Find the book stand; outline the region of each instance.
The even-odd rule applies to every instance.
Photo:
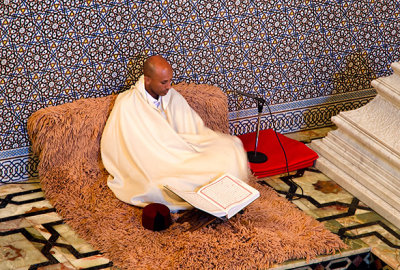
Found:
[[[254,151],[249,151],[248,150],[247,155],[249,162],[254,163],[263,163],[267,161],[269,159],[268,158],[264,153],[258,152],[257,153],[259,135],[260,127],[260,122],[261,114],[263,110],[263,106],[265,101],[263,99],[257,98],[258,115],[257,119],[256,136]]]

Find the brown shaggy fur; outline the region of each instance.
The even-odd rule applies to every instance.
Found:
[[[195,232],[185,232],[189,225],[174,223],[168,230],[154,233],[141,227],[141,209],[124,203],[115,198],[106,183],[107,173],[103,166],[100,156],[100,139],[103,128],[116,96],[81,100],[71,103],[39,110],[30,117],[28,123],[28,130],[34,150],[40,157],[39,174],[43,189],[47,197],[67,223],[96,248],[100,250],[118,266],[124,269],[175,269],[179,268],[192,269],[250,269],[265,268],[289,259],[304,258],[310,259],[320,254],[332,253],[346,246],[338,237],[325,229],[323,225],[299,210],[292,204],[271,189],[256,183],[254,178],[249,182],[260,191],[261,197],[245,209],[245,213],[236,215],[227,222],[212,225]],[[226,100],[222,92],[215,93],[215,87],[189,85],[180,85],[175,88],[185,87],[183,94],[211,128],[227,131]],[[173,214],[174,220],[180,215]],[[210,121],[207,117],[214,117]],[[195,99],[194,103],[189,99]]]
[[[189,84],[183,82],[173,86],[175,89],[183,95],[189,104],[200,116],[208,127],[216,131],[219,131],[225,133],[229,133],[228,116],[227,97],[218,87],[204,84],[198,85],[193,83]]]

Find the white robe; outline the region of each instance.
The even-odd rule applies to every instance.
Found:
[[[119,94],[105,126],[101,141],[101,155],[103,163],[110,176],[107,182],[109,187],[121,201],[141,207],[153,202],[165,204],[172,211],[191,208],[188,204],[172,194],[164,188],[164,185],[171,185],[183,190],[193,190],[215,179],[224,173],[229,173],[243,180],[247,180],[248,174],[248,168],[247,157],[241,142],[237,137],[215,132],[205,126],[199,115],[191,108],[183,97],[175,90],[171,88],[166,96],[162,96],[162,107],[165,117],[155,105],[146,99],[143,75],[131,89]]]

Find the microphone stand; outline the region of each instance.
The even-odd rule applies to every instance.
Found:
[[[257,121],[256,134],[255,144],[254,151],[249,151],[248,150],[247,155],[249,162],[254,163],[262,163],[267,162],[268,158],[264,153],[258,152],[257,153],[259,135],[261,114],[263,110],[263,106],[265,102],[265,100],[256,96],[239,91],[235,91],[240,94],[254,99],[257,101],[258,113]]]

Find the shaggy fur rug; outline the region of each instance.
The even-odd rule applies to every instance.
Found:
[[[106,183],[107,173],[102,164],[99,151],[101,134],[108,115],[112,107],[115,95],[102,98],[86,99],[40,110],[29,117],[28,130],[34,150],[40,157],[39,172],[41,183],[46,196],[65,220],[79,235],[101,251],[119,267],[125,269],[223,269],[251,269],[266,268],[276,263],[291,259],[305,258],[310,259],[320,254],[332,253],[346,246],[342,241],[314,219],[306,215],[271,189],[256,183],[255,178],[251,178],[250,183],[260,191],[261,197],[247,207],[243,213],[235,216],[226,222],[217,222],[194,232],[187,231],[189,224],[175,222],[166,231],[154,232],[143,228],[141,224],[141,209],[126,204],[115,198]],[[185,89],[187,93],[182,93],[210,127],[227,133],[227,116],[226,99],[223,93],[213,87],[192,85],[177,85],[176,89]],[[175,213],[173,217],[174,222],[181,215]],[[204,105],[204,99],[209,103]]]

